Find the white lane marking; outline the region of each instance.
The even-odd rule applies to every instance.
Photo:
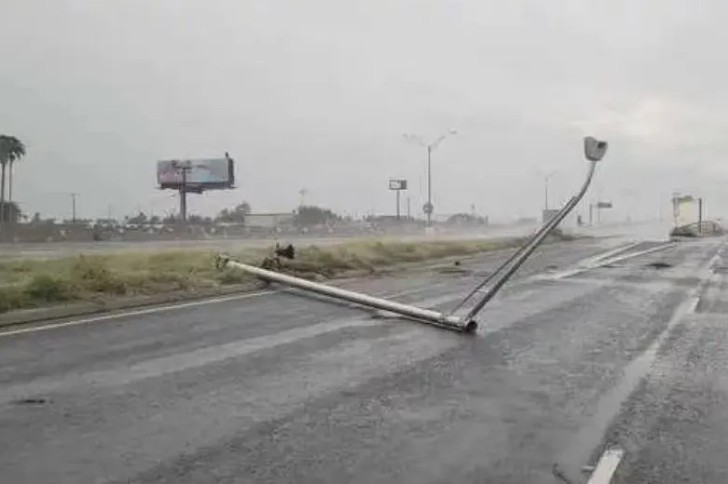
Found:
[[[599,459],[598,463],[587,484],[609,484],[614,474],[624,455],[624,451],[618,448],[606,450]]]
[[[142,309],[129,311],[117,312],[86,318],[57,323],[53,323],[14,330],[4,331],[0,330],[0,338],[10,336],[58,329],[68,327],[101,322],[130,317],[146,315],[161,312],[233,301],[274,294],[281,291],[277,290],[266,290],[249,293],[205,299],[195,301],[165,305]],[[428,286],[416,288],[378,297],[391,298],[400,297],[418,293],[431,288],[435,285],[428,285]]]
[[[619,414],[623,403],[633,392],[641,381],[649,376],[654,369],[654,364],[657,358],[659,350],[686,316],[693,312],[700,300],[699,295],[708,282],[712,272],[711,268],[716,259],[714,255],[707,263],[702,263],[695,271],[699,281],[694,286],[686,290],[685,297],[673,311],[671,316],[664,329],[649,345],[646,349],[623,367],[621,376],[615,385],[602,394],[595,406],[595,410],[589,420],[581,426],[572,442],[563,450],[563,456],[558,460],[569,463],[570,469],[574,469],[576,464],[580,464],[588,460],[591,449],[596,448],[608,429],[610,425]]]
[[[604,259],[587,266],[579,267],[554,274],[540,276],[540,279],[553,280],[557,280],[565,278],[614,263],[645,255],[670,248],[675,246],[675,243],[667,243],[652,248]]]
[[[29,395],[47,394],[85,385],[96,388],[106,386],[123,386],[137,381],[179,372],[244,356],[257,352],[296,342],[302,339],[313,337],[347,328],[382,326],[383,322],[365,318],[353,318],[355,319],[336,320],[288,330],[273,334],[206,347],[147,360],[118,369],[92,371],[81,375],[73,374],[64,378],[43,379],[0,389],[0,403],[6,403]]]
[[[637,252],[620,255],[614,257],[602,262],[601,264],[608,264],[621,261],[655,252],[665,250],[677,246],[677,244],[673,242],[668,242],[657,246]]]
[[[273,290],[266,290],[257,292],[212,298],[182,303],[170,304],[137,310],[117,312],[59,323],[52,323],[13,330],[5,331],[0,330],[0,338],[11,336],[57,329],[118,319],[186,308],[202,306],[230,301],[239,300],[273,294],[279,291]],[[416,288],[393,294],[378,296],[386,298],[394,298],[417,293],[432,287],[431,285],[423,288]],[[559,279],[583,272],[587,269],[571,271],[544,277],[548,279]],[[600,255],[596,256],[596,260],[602,259],[610,254],[623,250],[637,244],[637,243],[619,247]],[[645,253],[628,254],[630,258]],[[610,259],[609,262],[602,262],[602,265],[615,261]]]
[[[271,294],[276,291],[260,291],[256,292],[213,298],[161,306],[136,310],[112,313],[103,315],[69,321],[58,323],[52,323],[40,326],[36,326],[14,330],[0,332],[0,337],[4,337],[67,327],[93,323],[106,321],[128,317],[144,315],[173,310],[207,305],[236,300],[246,299]]]
[[[195,349],[182,353],[159,357],[131,365],[122,369],[113,369],[92,371],[79,376],[75,374],[64,378],[43,379],[0,389],[0,405],[29,395],[46,394],[86,385],[95,387],[127,385],[136,381],[157,377],[252,354],[259,351],[266,350],[347,328],[370,327],[382,326],[389,323],[364,316],[327,321],[257,337]],[[453,294],[436,298],[422,300],[415,303],[424,307],[432,307],[446,299],[455,300],[457,296]],[[412,289],[397,294],[406,294],[418,291]]]
[[[643,242],[634,242],[621,245],[615,248],[587,259],[584,263],[584,265],[589,266],[593,264],[613,256],[621,252],[625,252],[637,246]]]

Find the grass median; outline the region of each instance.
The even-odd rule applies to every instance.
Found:
[[[106,255],[82,255],[70,258],[47,260],[29,259],[0,263],[0,313],[21,309],[40,307],[79,301],[101,302],[113,298],[174,293],[193,294],[233,285],[256,282],[252,277],[234,268],[218,271],[214,266],[215,251],[206,250],[191,251],[129,252]],[[285,261],[282,270],[309,279],[328,279],[343,275],[373,273],[407,263],[415,263],[457,256],[466,256],[519,245],[523,239],[406,242],[386,241],[358,241],[323,247],[313,245],[299,248],[294,261]],[[231,255],[244,262],[258,265],[271,251],[260,249],[247,249]]]

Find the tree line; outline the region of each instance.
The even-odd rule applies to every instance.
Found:
[[[329,209],[310,205],[304,205],[293,211],[292,225],[307,227],[321,225],[329,225],[341,222],[343,218]],[[224,208],[214,217],[206,217],[194,214],[188,215],[187,222],[194,225],[211,225],[215,223],[227,223],[244,225],[248,216],[251,212],[251,207],[248,202],[244,201],[231,208]],[[156,216],[149,217],[140,211],[137,215],[125,218],[126,223],[142,225],[147,224],[172,224],[181,222],[176,215],[169,215],[163,218]]]
[[[306,205],[300,207],[292,212],[292,225],[306,227],[321,225],[330,225],[342,222],[344,218],[329,209],[311,205]],[[194,225],[212,225],[216,223],[227,223],[244,225],[248,216],[251,212],[251,207],[248,202],[244,201],[231,208],[224,208],[214,217],[191,214],[187,216],[187,223]],[[173,224],[182,223],[177,214],[171,214],[164,217],[156,216],[149,216],[141,211],[135,215],[124,217],[125,224],[142,225]]]

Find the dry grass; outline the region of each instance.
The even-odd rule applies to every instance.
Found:
[[[190,291],[252,281],[251,277],[235,269],[219,271],[214,268],[214,252],[205,250],[198,251],[132,252],[109,255],[94,255],[52,260],[23,260],[0,263],[0,312],[80,300],[95,300],[99,298]],[[296,260],[285,263],[282,270],[306,277],[329,278],[353,271],[372,272],[404,263],[413,263],[453,256],[466,256],[520,244],[520,239],[503,240],[440,241],[424,242],[353,242],[324,247],[310,246],[299,249]],[[249,249],[232,255],[244,262],[259,264],[268,250]]]

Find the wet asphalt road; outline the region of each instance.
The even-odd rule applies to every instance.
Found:
[[[580,467],[594,463],[606,447],[617,446],[626,453],[613,482],[728,482],[728,317],[728,252],[722,239],[689,242],[633,257],[662,243],[646,242],[612,251],[621,241],[612,239],[570,242],[544,247],[482,314],[480,331],[473,338],[414,323],[376,317],[357,309],[287,291],[266,292],[228,300],[0,337],[0,483],[235,483],[239,482],[314,483],[562,482],[553,476],[553,464],[572,482],[586,482]],[[345,284],[349,287],[427,306],[447,308],[504,256],[492,253],[463,263],[464,273],[441,267]]]

